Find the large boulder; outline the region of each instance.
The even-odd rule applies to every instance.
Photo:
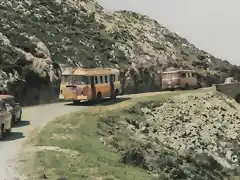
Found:
[[[61,73],[60,69],[58,65],[54,65],[51,58],[51,54],[49,50],[43,42],[34,36],[29,36],[25,33],[19,34],[15,37],[20,40],[18,44],[12,44],[10,40],[5,36],[0,32],[0,58],[3,62],[2,67],[1,74],[1,87],[3,92],[7,90],[9,94],[16,96],[19,101],[24,105],[28,105],[51,102],[52,101],[56,101],[57,99],[56,93],[59,88]]]

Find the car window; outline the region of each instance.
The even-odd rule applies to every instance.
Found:
[[[6,108],[6,105],[3,101],[3,109],[5,112]]]
[[[12,98],[8,98],[4,100],[6,103],[12,106],[14,106],[14,99]]]

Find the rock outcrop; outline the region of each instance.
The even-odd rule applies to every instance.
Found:
[[[125,11],[110,13],[104,12],[103,8],[92,0],[1,0],[0,5],[0,63],[2,71],[0,72],[1,78],[1,88],[9,91],[9,93],[14,95],[24,104],[32,104],[44,102],[55,101],[58,97],[60,77],[60,68],[59,64],[64,64],[70,66],[81,66],[85,67],[106,66],[116,67],[121,69],[125,93],[153,91],[160,89],[160,72],[170,66],[178,68],[191,68],[196,70],[200,74],[205,77],[204,82],[208,85],[222,81],[229,76],[237,76],[240,72],[239,68],[212,56],[204,51],[198,49],[186,40],[171,32],[153,20],[145,16],[132,12]]]

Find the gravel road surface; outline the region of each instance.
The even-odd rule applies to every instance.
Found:
[[[66,103],[55,103],[57,104],[52,104],[39,106],[29,107],[23,109],[22,122],[18,125],[12,129],[11,135],[7,137],[4,141],[0,142],[0,174],[1,180],[13,180],[22,179],[19,177],[13,177],[16,176],[12,169],[11,165],[13,160],[18,154],[21,150],[23,143],[29,136],[33,130],[56,118],[56,117],[73,112],[81,110],[88,107],[84,106],[73,106]]]

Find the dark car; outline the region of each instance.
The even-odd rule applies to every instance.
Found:
[[[4,101],[6,104],[6,108],[7,106],[8,111],[10,111],[12,115],[12,124],[16,124],[14,123],[19,122],[21,121],[22,112],[22,109],[20,105],[20,104],[15,101],[15,97],[10,95],[0,95],[0,99]]]

